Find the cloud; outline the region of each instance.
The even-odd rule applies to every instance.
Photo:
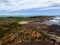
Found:
[[[0,0],[0,11],[10,11],[8,12],[13,11],[19,11],[29,9],[39,8],[43,10],[53,9],[57,9],[60,8],[60,5],[58,8],[57,4],[58,6],[60,4],[60,0]],[[55,5],[57,6],[55,7],[54,8]]]

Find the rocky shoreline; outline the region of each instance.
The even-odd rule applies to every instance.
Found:
[[[25,23],[23,19],[22,22],[21,21],[15,21],[13,22],[11,21],[9,22],[9,21],[6,21],[4,22],[4,21],[2,21],[2,25],[0,25],[0,29],[1,29],[2,33],[3,34],[3,31],[5,35],[2,35],[3,37],[1,38],[1,40],[0,40],[0,45],[48,45],[49,44],[49,45],[60,45],[60,42],[56,42],[56,40],[55,39],[50,39],[52,37],[48,36],[48,34],[52,34],[53,35],[52,33],[54,33],[55,32],[55,34],[57,34],[57,32],[59,32],[59,29],[60,29],[59,27],[60,27],[60,26],[56,26],[56,25],[53,26],[53,25],[49,26],[45,24],[42,21],[49,20],[53,19],[53,17],[48,17],[47,15],[46,17],[30,17],[29,20],[25,20]],[[28,21],[29,23],[26,23],[26,21]],[[50,31],[52,30],[53,32]],[[45,32],[47,32],[47,34]],[[28,18],[25,18],[28,19]],[[28,42],[25,42],[28,41]],[[0,23],[1,24],[1,22]],[[44,31],[46,31],[44,32]],[[10,32],[8,33],[8,32]],[[34,41],[32,42],[32,41]],[[36,42],[36,41],[38,41]],[[19,18],[20,19],[20,18]],[[23,22],[23,23],[22,22]],[[56,31],[56,32],[55,31]]]

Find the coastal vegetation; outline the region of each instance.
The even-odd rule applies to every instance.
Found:
[[[2,17],[0,18],[0,45],[20,45],[22,42],[24,43],[24,42],[42,42],[40,43],[41,45],[45,45],[45,44],[48,45],[48,43],[51,45],[51,44],[58,44],[59,45],[58,43],[60,43],[60,42],[57,43],[57,40],[55,40],[55,38],[53,39],[51,35],[53,35],[53,34],[51,34],[51,33],[54,33],[54,32],[57,33],[54,31],[54,26],[49,26],[42,23],[42,21],[49,20],[52,19],[53,17],[50,16],[35,16],[35,17]],[[53,30],[53,32],[49,31],[50,29]],[[41,22],[39,24],[34,22]],[[25,23],[21,24],[22,22],[25,22]],[[29,23],[26,23],[26,22],[29,22]],[[50,33],[51,35],[49,35]],[[21,23],[20,23],[21,22]],[[52,28],[53,27],[53,28]],[[41,43],[42,43],[42,44]],[[27,44],[28,45],[28,44]]]

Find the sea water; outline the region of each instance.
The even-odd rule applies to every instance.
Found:
[[[53,19],[44,21],[44,24],[49,25],[60,25],[60,17],[53,17]]]

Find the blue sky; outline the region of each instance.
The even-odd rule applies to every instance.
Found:
[[[60,0],[0,0],[0,15],[4,15],[8,16],[12,15],[10,16],[29,16],[42,15],[49,15],[47,16],[51,15],[52,16],[53,15],[58,16],[56,15],[60,15]]]

